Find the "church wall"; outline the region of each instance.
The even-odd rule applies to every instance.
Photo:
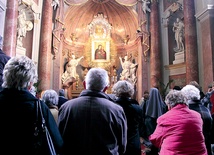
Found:
[[[161,41],[162,62],[163,64],[162,68],[163,80],[163,86],[167,86],[168,82],[170,84],[166,91],[168,91],[173,85],[177,85],[182,86],[186,83],[186,78],[183,78],[186,73],[185,65],[182,64],[185,62],[184,57],[184,53],[183,56],[178,56],[182,58],[177,59],[175,55],[176,40],[175,39],[175,32],[173,32],[173,25],[176,20],[176,18],[180,18],[183,22],[184,19],[183,10],[182,4],[183,6],[183,1],[179,0],[178,3],[173,3],[166,0],[162,1],[160,1],[160,16],[159,16],[161,23],[160,21]],[[178,78],[182,78],[181,82],[179,82]],[[173,80],[173,83],[171,83],[171,80]],[[185,42],[185,41],[186,40],[182,41]]]
[[[213,41],[214,43],[213,39],[214,35],[212,30],[214,25],[213,24],[214,20],[213,15],[214,17],[214,8],[210,5],[214,5],[214,2],[212,1],[196,1],[198,0],[195,1],[196,11],[197,26],[198,40],[198,45],[199,65],[199,80],[200,84],[202,87],[204,92],[206,92],[208,87],[214,79],[213,71],[214,69],[213,64],[214,50],[213,45],[214,47]]]
[[[213,20],[213,8],[208,10],[207,5],[209,4],[213,5],[214,1],[207,1],[195,0],[195,14],[197,30],[197,37],[198,55],[199,77],[199,83],[202,87],[204,91],[207,91],[207,87],[213,80],[214,75],[213,74],[213,38],[213,34],[212,30],[214,18]],[[162,53],[164,56],[162,60],[163,62],[163,79],[164,83],[168,82],[170,78],[174,78],[175,83],[172,83],[172,85],[177,84],[181,84],[178,79],[181,79],[183,86],[185,83],[185,78],[182,78],[184,76],[186,72],[185,70],[185,66],[181,65],[177,65],[173,67],[173,65],[172,61],[175,57],[172,57],[173,49],[172,51],[174,37],[170,30],[172,28],[173,18],[171,17],[167,19],[166,11],[169,6],[168,2],[163,1],[165,2],[160,2],[160,11],[161,27],[162,49]],[[180,15],[176,13],[172,16]],[[178,1],[181,2],[183,1]]]
[[[170,84],[169,88],[171,89],[175,86],[180,86],[181,88],[185,86],[186,84],[186,74],[182,74],[178,75],[171,75],[170,78],[171,79],[175,80]]]

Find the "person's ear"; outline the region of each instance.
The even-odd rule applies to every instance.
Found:
[[[172,109],[170,105],[168,104],[167,103],[168,110],[171,110]]]
[[[32,88],[33,84],[31,81],[30,84],[27,88],[29,90]]]
[[[83,83],[84,89],[86,89],[86,82],[84,80]]]

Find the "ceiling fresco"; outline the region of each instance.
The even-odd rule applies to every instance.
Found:
[[[115,45],[119,46],[125,44],[127,40],[127,36],[129,40],[129,43],[133,42],[136,38],[136,31],[138,26],[137,15],[136,10],[135,12],[134,6],[128,6],[122,5],[113,0],[105,0],[101,1],[97,0],[91,0],[79,5],[71,5],[67,7],[67,11],[65,12],[64,25],[64,37],[68,44],[74,42],[74,41],[78,44],[83,44],[88,41],[88,40],[90,36],[88,26],[99,13],[102,13],[106,18],[111,25],[112,26],[111,33],[111,37],[115,44]]]

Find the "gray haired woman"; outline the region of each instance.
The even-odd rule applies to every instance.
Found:
[[[127,133],[127,144],[126,151],[124,155],[141,155],[141,148],[140,137],[143,137],[143,131],[142,131],[144,123],[143,120],[143,114],[142,109],[139,104],[136,100],[131,98],[133,96],[134,92],[134,86],[129,82],[125,80],[121,80],[123,81],[119,81],[113,86],[112,90],[113,94],[117,97],[115,102],[120,105],[123,109],[125,113],[127,120],[127,124],[128,128]]]
[[[207,155],[207,152],[204,141],[204,137],[202,133],[202,125],[203,123],[200,114],[194,111],[189,109],[186,101],[186,97],[182,91],[174,90],[170,90],[166,97],[165,101],[168,107],[169,111],[157,118],[157,125],[155,131],[151,134],[149,138],[153,145],[160,149],[159,155],[177,154],[188,155],[192,154],[196,155]]]
[[[49,108],[52,114],[53,115],[56,122],[58,121],[58,112],[59,112],[58,108],[57,104],[58,106],[58,102],[59,98],[58,95],[56,91],[52,89],[48,89],[50,90],[46,90],[43,94],[42,97],[42,101],[46,102],[45,103]]]
[[[211,134],[212,122],[212,118],[210,110],[205,106],[202,103],[200,99],[200,90],[195,86],[190,84],[185,86],[184,86],[181,91],[184,93],[187,98],[189,107],[191,109],[198,112],[200,114],[203,121],[203,134],[205,138],[205,142],[208,154],[208,155],[212,155],[211,146]]]
[[[33,146],[34,142],[34,125],[36,121],[36,112],[35,103],[39,100],[29,91],[38,78],[36,65],[34,63],[31,59],[25,56],[19,57],[12,57],[7,63],[3,71],[3,82],[2,86],[3,88],[0,94],[0,104],[1,102],[0,117],[2,118],[1,123],[3,124],[1,127],[1,133],[5,135],[0,137],[3,142],[1,146],[1,152],[7,152],[7,154],[14,154],[14,149],[17,154],[28,155],[32,155],[36,152]],[[54,144],[57,153],[60,153],[63,143],[63,141],[58,129],[57,125],[50,111],[46,105],[41,101],[41,107],[46,123],[47,128],[48,128]],[[47,152],[43,152],[43,154],[47,154]],[[13,149],[7,149],[11,147]]]

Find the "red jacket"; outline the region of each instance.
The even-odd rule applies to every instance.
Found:
[[[204,137],[202,131],[202,125],[203,123],[200,115],[198,112],[191,110],[184,104],[178,104],[178,105],[174,107],[165,114],[159,117],[157,121],[157,125],[156,129],[153,134],[149,137],[150,141],[157,147],[161,148],[160,150],[160,154],[158,155],[207,155],[206,147],[205,146]]]

